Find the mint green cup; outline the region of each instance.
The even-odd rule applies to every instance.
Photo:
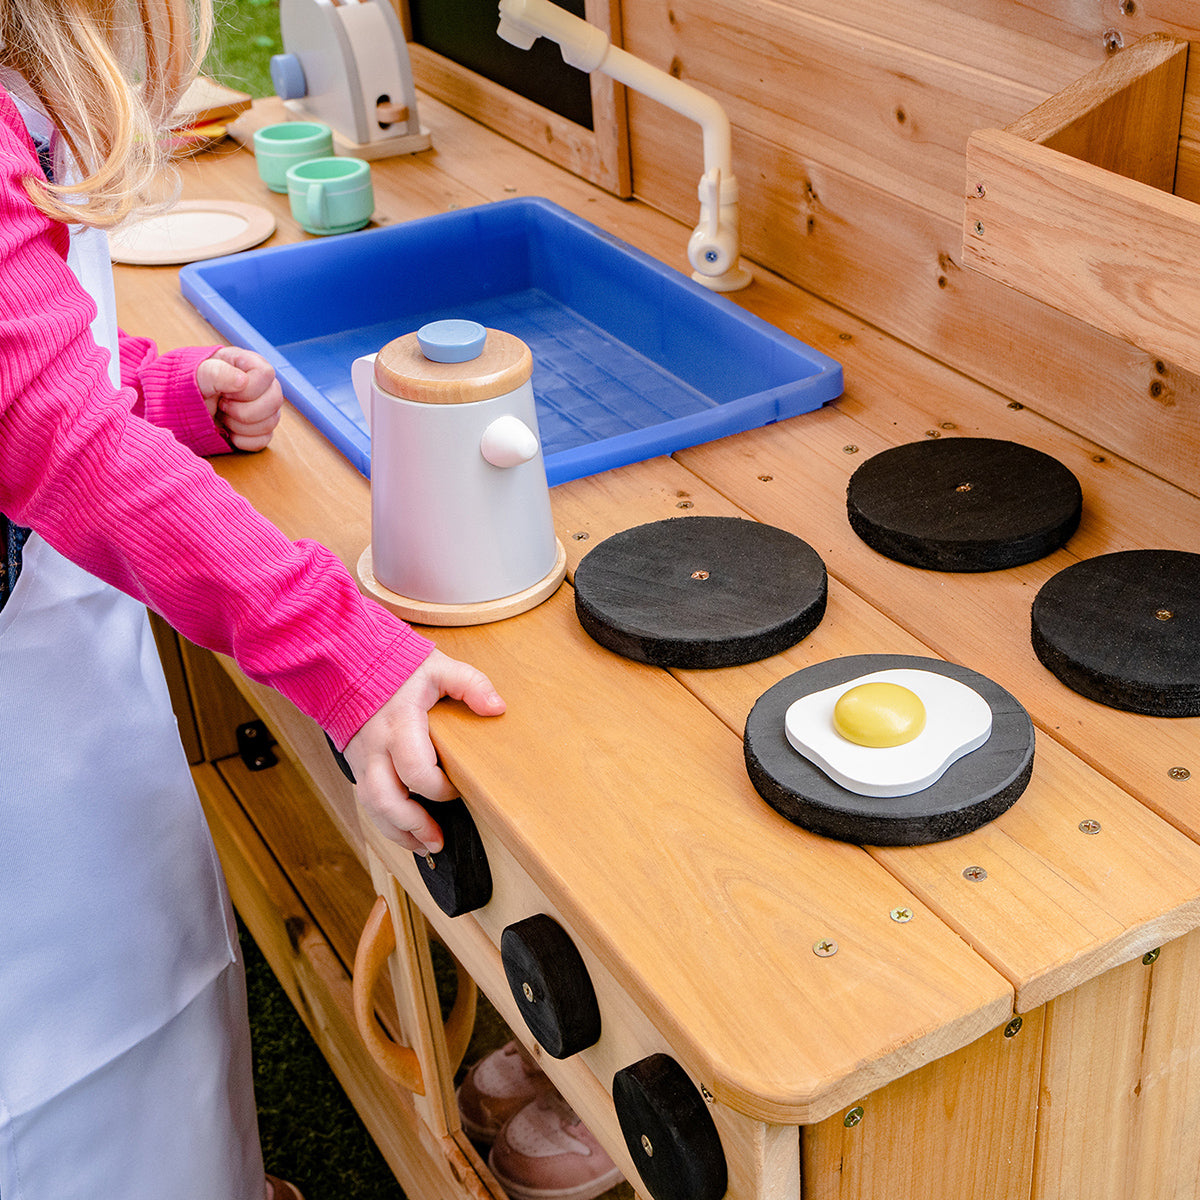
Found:
[[[286,173],[291,167],[310,160],[331,156],[333,152],[332,128],[319,122],[289,121],[266,126],[254,132],[253,139],[254,150],[259,176],[271,191],[283,194],[287,192]]]
[[[292,216],[309,233],[321,235],[342,233],[362,228],[370,221],[374,208],[374,199],[370,168],[367,162],[354,158],[328,157],[300,163],[286,172],[287,188]]]

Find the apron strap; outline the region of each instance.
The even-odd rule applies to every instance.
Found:
[[[0,512],[0,554],[4,555],[0,561],[0,611],[4,607],[19,577],[22,563],[22,549],[31,531],[12,522]],[[49,138],[42,138],[30,133],[31,138],[35,146],[42,169],[48,181],[53,182],[54,178],[51,143]]]

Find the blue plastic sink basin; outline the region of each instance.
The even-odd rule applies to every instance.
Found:
[[[546,199],[519,198],[354,233],[193,263],[180,271],[182,293],[227,340],[261,352],[275,366],[287,399],[365,475],[370,475],[370,437],[350,380],[351,362],[432,320],[457,316],[512,333],[530,345],[534,364],[532,379],[548,481],[557,484],[811,411],[842,394],[840,364]]]

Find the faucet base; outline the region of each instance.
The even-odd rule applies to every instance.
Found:
[[[705,275],[694,270],[690,278],[711,290],[718,292],[730,292],[742,289],[753,282],[753,274],[739,262],[737,265],[720,275],[716,276]]]

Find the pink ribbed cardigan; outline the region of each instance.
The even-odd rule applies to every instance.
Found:
[[[108,382],[107,353],[97,347],[88,329],[96,307],[67,267],[68,230],[34,209],[19,181],[40,174],[38,159],[18,111],[0,88],[0,512],[37,532],[64,556],[152,608],[192,641],[231,656],[248,676],[274,687],[320,724],[340,749],[427,656],[433,644],[361,594],[339,559],[312,541],[291,542],[242,499],[198,455],[229,450],[204,407],[195,382],[195,367],[213,348],[157,353],[151,342],[121,337],[121,390]]]

